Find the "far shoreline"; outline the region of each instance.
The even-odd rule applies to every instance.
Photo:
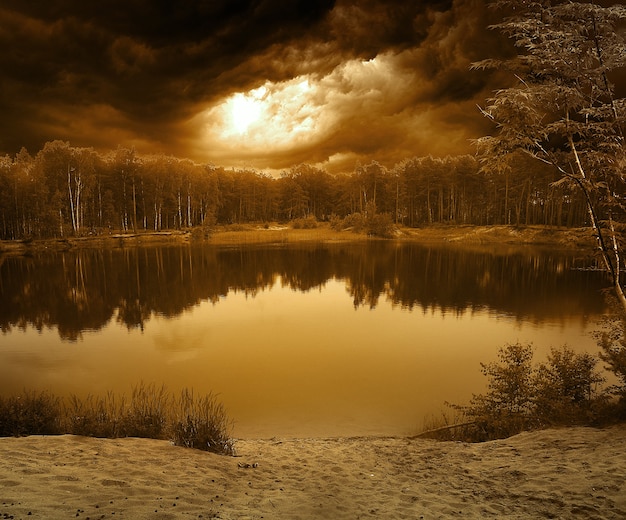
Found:
[[[385,239],[347,230],[333,230],[328,223],[319,223],[317,227],[310,229],[294,229],[287,224],[271,223],[256,223],[243,225],[217,226],[204,234],[201,229],[183,230],[122,232],[74,237],[43,239],[7,240],[0,241],[0,255],[20,255],[32,252],[73,250],[77,249],[111,247],[130,247],[161,244],[166,245],[192,243],[221,246],[266,245],[282,245],[300,243],[360,243],[369,241],[408,242],[429,245],[491,248],[495,246],[518,247],[547,247],[565,250],[578,250],[592,255],[595,247],[591,228],[571,228],[544,226],[519,226],[505,225],[485,226],[463,225],[432,225],[415,228],[398,227],[394,238]]]

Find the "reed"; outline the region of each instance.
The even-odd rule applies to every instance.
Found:
[[[69,399],[69,403],[64,406],[62,421],[65,425],[65,432],[76,435],[109,438],[122,437],[122,423],[125,407],[125,396],[116,396],[113,392],[109,392],[104,396],[98,396],[88,395],[84,400],[72,394]]]
[[[170,440],[176,445],[227,455],[235,455],[234,442],[231,436],[232,422],[228,417],[224,407],[213,394],[195,395],[193,389],[185,389],[177,396],[173,394],[163,385],[146,384],[142,382],[133,387],[130,398],[110,392],[102,396],[87,395],[83,398],[73,395],[66,399],[56,396],[49,392],[24,391],[18,395],[0,398],[0,436],[18,436],[54,434],[70,434],[105,438],[138,437]]]
[[[61,399],[48,392],[24,391],[20,395],[5,397],[0,397],[0,436],[21,436],[35,434],[40,435],[61,433],[62,425],[63,408]]]
[[[125,436],[153,438],[161,438],[166,430],[170,413],[169,407],[172,399],[164,384],[158,387],[154,384],[146,385],[143,382],[133,388],[130,402],[128,407],[125,412],[123,419],[123,431]]]
[[[232,428],[232,423],[228,418],[223,405],[217,401],[213,394],[204,395],[199,397],[194,395],[193,390],[183,389],[173,408],[175,413],[171,426],[171,431],[174,444],[182,446],[231,455],[235,454],[233,441],[229,434]]]

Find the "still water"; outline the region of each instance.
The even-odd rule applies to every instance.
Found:
[[[235,422],[235,437],[370,435],[400,435],[415,432],[427,417],[445,410],[444,402],[462,403],[485,388],[480,363],[495,360],[499,346],[517,341],[535,344],[539,360],[554,346],[568,345],[577,351],[598,352],[590,333],[604,308],[601,290],[606,284],[599,274],[580,270],[591,262],[582,255],[536,250],[490,251],[377,242],[368,244],[285,245],[227,248],[187,245],[39,253],[22,257],[0,257],[0,394],[7,395],[24,389],[46,389],[60,395],[104,394],[108,389],[129,394],[137,382],[164,384],[171,390],[192,386],[196,391],[217,393]]]

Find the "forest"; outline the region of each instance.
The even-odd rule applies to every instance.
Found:
[[[351,174],[331,175],[323,169],[305,164],[294,166],[275,177],[251,168],[231,169],[165,155],[141,155],[135,149],[123,147],[104,153],[57,140],[48,142],[33,156],[23,149],[13,157],[0,157],[0,238],[5,240],[95,235],[119,232],[155,231],[252,222],[286,222],[304,218],[326,221],[368,211],[388,215],[393,224],[412,227],[436,223],[484,225],[549,225],[575,227],[588,225],[588,214],[584,199],[578,191],[555,182],[559,177],[558,172],[520,152],[492,167],[469,155],[440,158],[430,156],[405,159],[389,169],[374,161],[368,164],[357,164]]]

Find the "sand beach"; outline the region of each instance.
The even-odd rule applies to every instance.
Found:
[[[384,519],[498,518],[525,519],[549,518],[626,519],[626,424],[603,429],[577,427],[524,433],[504,440],[473,444],[404,438],[354,438],[237,440],[237,457],[228,457],[174,446],[167,441],[134,438],[102,439],[71,436],[0,438],[0,518],[85,519],[123,518],[138,519],[212,518],[227,519]]]

